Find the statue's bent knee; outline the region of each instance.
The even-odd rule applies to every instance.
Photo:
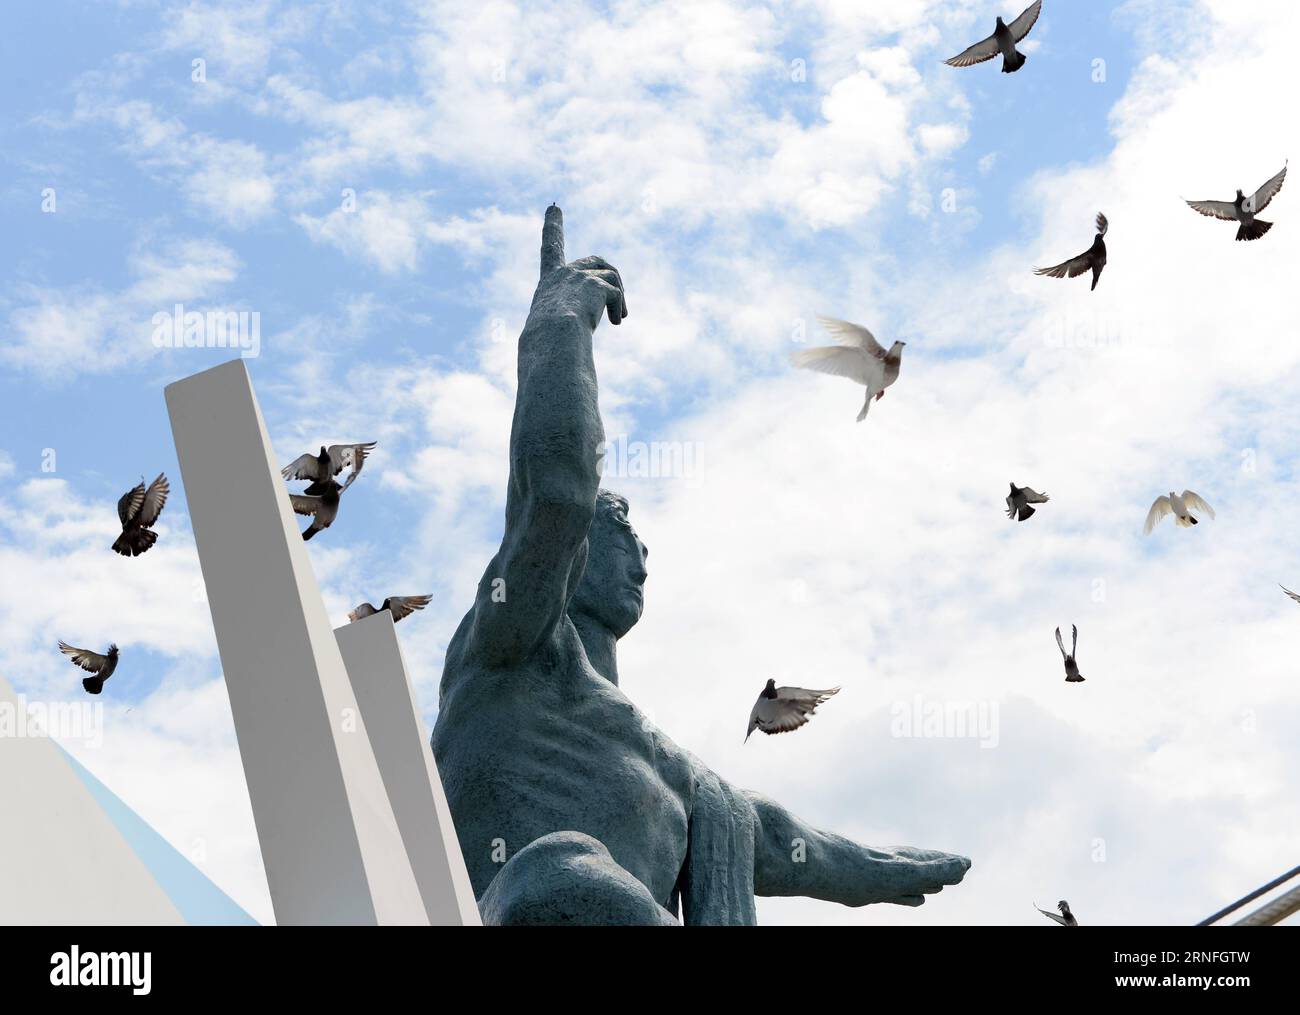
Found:
[[[656,902],[647,887],[616,863],[603,843],[583,832],[563,831],[541,836],[512,857],[499,871],[478,903],[486,925],[673,925],[678,922]]]

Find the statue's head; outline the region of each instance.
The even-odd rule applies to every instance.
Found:
[[[628,520],[628,501],[620,495],[601,489],[597,494],[595,514],[588,535],[588,557],[582,578],[569,606],[570,614],[585,614],[609,629],[619,638],[628,632],[640,618],[643,607],[643,587],[647,576],[646,561],[648,550],[638,537]]]

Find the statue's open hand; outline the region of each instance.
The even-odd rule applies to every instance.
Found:
[[[970,859],[958,855],[937,851],[903,847],[889,852],[873,850],[872,879],[872,894],[876,896],[866,902],[881,902],[918,907],[924,903],[926,895],[937,893],[944,887],[960,883],[971,866]]]
[[[607,312],[611,324],[618,325],[628,314],[623,285],[619,271],[601,257],[589,256],[566,264],[562,212],[557,205],[547,208],[543,233],[540,280],[532,305],[532,314],[577,314],[594,330],[603,312]]]

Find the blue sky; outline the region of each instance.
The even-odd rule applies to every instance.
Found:
[[[258,311],[262,351],[248,362],[277,452],[285,462],[325,441],[380,441],[335,527],[309,545],[332,619],[388,594],[434,593],[434,605],[399,628],[431,724],[443,649],[500,534],[515,341],[531,294],[543,208],[564,206],[571,257],[601,252],[623,271],[632,318],[596,336],[606,432],[636,441],[688,441],[700,451],[698,474],[618,478],[652,556],[645,620],[624,642],[624,689],[663,727],[725,775],[864,842],[949,848],[976,858],[971,882],[919,912],[853,911],[790,900],[764,904],[764,921],[1024,922],[1062,896],[1103,922],[1188,922],[1294,863],[1296,809],[1282,774],[1295,769],[1294,610],[1275,583],[1300,583],[1297,540],[1281,510],[1293,503],[1296,420],[1284,392],[1296,369],[1288,190],[1271,209],[1280,227],[1249,247],[1178,201],[1257,187],[1288,158],[1295,133],[1259,95],[1293,93],[1295,73],[1279,41],[1297,26],[1288,3],[1046,1],[1019,74],[941,64],[1020,6],[991,0],[654,4],[261,3],[24,4],[0,43],[0,254],[5,282],[0,290],[0,569],[0,668],[29,697],[68,697],[78,684],[54,642],[123,646],[101,748],[68,748],[261,921],[270,914],[162,396],[163,385],[228,358],[226,351],[152,348],[150,317],[173,306]],[[817,343],[816,313],[848,318],[909,342],[902,379],[861,428],[848,384],[789,371],[792,338]],[[799,737],[730,743],[766,676],[846,690]],[[1000,745],[889,736],[890,709],[915,697],[999,706]],[[163,470],[173,479],[159,547],[134,562],[110,554],[117,496]],[[1111,217],[1111,262],[1097,292],[1030,274],[1087,247],[1098,209]],[[1220,513],[1198,531],[1139,532],[1153,496],[1196,488]],[[1052,627],[1078,622],[1084,695],[1062,698]],[[1008,479],[1053,493],[1039,517],[1010,531],[999,512]],[[197,789],[178,801],[175,774]]]

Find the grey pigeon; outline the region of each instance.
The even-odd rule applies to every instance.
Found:
[[[166,502],[169,491],[169,485],[165,475],[161,474],[146,488],[143,481],[120,498],[117,506],[122,532],[112,546],[113,550],[121,555],[130,557],[142,554],[154,545],[158,537],[151,527],[157,520]]]
[[[1233,202],[1215,201],[1187,201],[1188,206],[1205,216],[1241,223],[1236,235],[1236,241],[1252,241],[1261,237],[1272,228],[1273,223],[1254,219],[1255,215],[1264,210],[1282,188],[1288,168],[1284,168],[1248,198],[1239,188]]]
[[[945,61],[948,66],[965,67],[988,61],[1001,54],[1003,58],[1002,73],[1013,73],[1023,66],[1027,58],[1016,49],[1016,44],[1025,38],[1036,22],[1041,11],[1042,0],[1036,0],[1009,25],[1005,24],[1002,18],[998,17],[993,35],[974,44],[958,55]]]
[[[310,540],[318,532],[328,528],[336,518],[341,495],[355,477],[354,473],[349,478],[348,483],[342,486],[332,479],[313,483],[303,494],[290,494],[290,502],[296,514],[313,517],[311,525],[301,533],[304,541]]]
[[[281,470],[285,480],[306,480],[316,483],[331,480],[346,468],[352,469],[345,486],[349,485],[361,470],[368,454],[377,446],[377,442],[333,445],[327,448],[322,445],[318,454],[305,453]],[[314,493],[322,493],[324,488],[320,488]]]
[[[1042,909],[1035,904],[1035,908],[1041,913],[1062,926],[1079,926],[1078,922],[1072,913],[1067,901],[1062,900],[1057,903],[1061,916]]]
[[[71,662],[94,675],[82,680],[83,687],[89,694],[97,694],[101,693],[104,682],[112,675],[116,668],[119,658],[119,650],[116,644],[111,644],[106,654],[102,655],[88,650],[74,647],[60,640],[58,644],[62,653],[70,657]]]
[[[882,398],[885,390],[897,380],[901,367],[901,355],[906,342],[895,341],[889,350],[885,350],[868,330],[861,326],[832,318],[818,317],[821,324],[839,341],[839,345],[813,348],[794,352],[790,358],[794,366],[836,376],[843,376],[866,387],[866,398],[862,409],[857,418],[858,423],[865,419],[873,401]]]
[[[1066,675],[1066,682],[1084,682],[1085,678],[1081,675],[1076,661],[1077,643],[1077,626],[1072,625],[1072,648],[1068,654],[1065,650],[1060,628],[1056,628],[1055,636],[1063,658]]]
[[[817,707],[839,691],[839,687],[823,690],[816,690],[793,687],[776,687],[774,679],[769,679],[751,711],[746,736],[746,741],[756,728],[769,735],[795,730],[808,722]]]
[[[1010,487],[1010,495],[1005,499],[1008,506],[1007,514],[1009,519],[1024,521],[1035,513],[1035,509],[1029,504],[1039,504],[1048,502],[1050,498],[1048,494],[1041,494],[1028,487],[1020,488],[1011,482]]]
[[[1283,586],[1279,586],[1284,592],[1289,597],[1295,602],[1300,603],[1300,594],[1295,593]]]
[[[431,595],[421,595],[417,596],[396,596],[386,598],[378,609],[368,602],[361,604],[348,614],[349,621],[354,622],[386,610],[390,612],[395,623],[417,610],[423,610],[431,600]]]
[[[1091,270],[1093,276],[1091,290],[1095,290],[1101,273],[1107,262],[1107,254],[1104,237],[1108,229],[1108,222],[1104,214],[1098,213],[1096,220],[1097,235],[1088,251],[1053,267],[1036,269],[1035,275],[1057,278],[1074,278]]]

